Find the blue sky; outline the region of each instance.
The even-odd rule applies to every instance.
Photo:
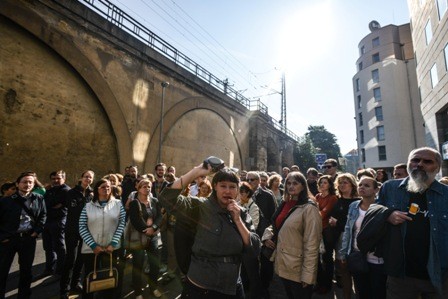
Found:
[[[390,24],[401,25],[409,22],[409,14],[406,0],[283,0],[279,1],[265,0],[252,1],[236,0],[219,1],[203,0],[110,0],[115,4],[185,54],[220,78],[227,78],[236,90],[240,90],[247,98],[258,97],[268,106],[270,115],[279,120],[281,100],[276,91],[280,91],[281,69],[286,73],[287,125],[289,129],[300,136],[306,132],[309,125],[323,125],[336,136],[343,154],[356,147],[356,130],[354,116],[352,78],[356,72],[356,61],[359,55],[358,42],[369,33],[368,23],[376,19],[383,27]]]

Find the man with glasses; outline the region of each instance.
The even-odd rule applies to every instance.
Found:
[[[385,271],[388,276],[387,281],[387,298],[448,298],[448,186],[441,184],[435,179],[441,168],[442,159],[440,154],[437,150],[427,147],[412,150],[408,157],[407,170],[409,177],[397,180],[390,180],[384,183],[379,194],[378,202],[393,210],[394,210],[386,220],[391,224],[385,246],[388,250],[384,253]]]
[[[325,160],[324,164],[322,167],[323,170],[325,175],[330,175],[332,178],[334,182],[337,176],[337,168],[338,164],[336,160],[334,159],[328,159],[326,160]]]
[[[258,206],[267,221],[267,225],[270,225],[272,216],[274,214],[276,207],[276,201],[274,196],[272,192],[263,189],[260,185],[260,177],[258,173],[259,172],[251,171],[247,173],[247,181],[251,186],[254,191],[253,199]],[[272,279],[273,275],[273,263],[263,255],[261,253],[260,258],[260,275],[263,291],[262,289],[263,298],[269,298],[269,285]]]

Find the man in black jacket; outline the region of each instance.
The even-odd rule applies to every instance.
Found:
[[[41,278],[54,274],[58,277],[61,275],[65,259],[65,229],[67,210],[65,203],[67,193],[71,188],[65,184],[66,173],[62,170],[55,171],[50,174],[51,184],[51,188],[46,192],[44,196],[47,213],[47,218],[42,235],[43,246],[46,256],[46,262],[45,271],[38,277]]]
[[[254,192],[253,199],[254,201],[262,212],[268,223],[267,225],[271,225],[271,220],[276,208],[276,201],[272,191],[263,189],[260,185],[260,177],[258,173],[254,171],[247,172],[247,181],[251,186]],[[273,263],[263,255],[261,253],[260,258],[260,275],[262,287],[262,298],[268,298],[270,297],[268,289],[271,281],[273,277]]]
[[[36,245],[36,237],[42,232],[46,218],[46,209],[43,197],[32,192],[35,182],[36,177],[35,173],[29,172],[21,174],[16,181],[18,190],[14,195],[3,198],[0,202],[0,298],[4,298],[6,290],[6,283],[9,271],[15,255],[18,252],[20,262],[18,294],[17,298],[30,298],[31,292],[30,287],[32,280],[32,265],[34,260]]]

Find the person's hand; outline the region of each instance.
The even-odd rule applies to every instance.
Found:
[[[402,223],[406,221],[412,221],[412,218],[408,217],[406,212],[399,211],[395,211],[388,217],[387,221],[392,224],[395,225],[401,224]]]
[[[337,223],[337,219],[333,217],[330,217],[329,221],[329,225],[334,227],[334,225],[335,227]]]
[[[268,239],[269,240],[265,240],[264,243],[265,246],[272,249],[275,249],[276,245],[272,240]]]
[[[104,248],[103,247],[98,245],[98,247],[97,245],[93,251],[95,255],[97,255],[103,252],[104,252]]]
[[[240,212],[241,209],[237,202],[234,200],[230,200],[230,202],[227,206],[227,210],[230,212],[232,219],[235,223],[241,221]]]
[[[113,252],[115,248],[111,245],[108,245],[105,250],[105,252],[110,253],[112,253]]]
[[[301,283],[303,288],[307,287],[309,285],[307,283],[302,281],[302,283]]]
[[[143,229],[143,233],[145,233],[145,235],[149,236],[153,236],[155,232],[154,229],[155,228],[149,227],[147,228],[144,230]]]
[[[31,237],[36,238],[37,238],[38,234],[35,232],[34,231],[31,235]]]

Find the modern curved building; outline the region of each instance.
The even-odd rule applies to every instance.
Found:
[[[357,61],[357,72],[353,78],[355,115],[357,132],[357,141],[361,167],[383,168],[390,172],[395,164],[406,162],[409,153],[413,148],[425,146],[423,120],[420,108],[420,97],[418,88],[413,46],[409,24],[397,26],[393,25],[382,27],[376,21],[372,21],[369,25],[371,32],[361,40],[358,47],[360,56]]]
[[[421,98],[421,109],[425,125],[425,141],[428,146],[438,149],[444,157],[442,171],[442,175],[447,176],[448,171],[448,67],[448,0],[408,0],[408,5],[411,19],[412,35],[416,60],[417,61],[416,68],[417,77]]]

